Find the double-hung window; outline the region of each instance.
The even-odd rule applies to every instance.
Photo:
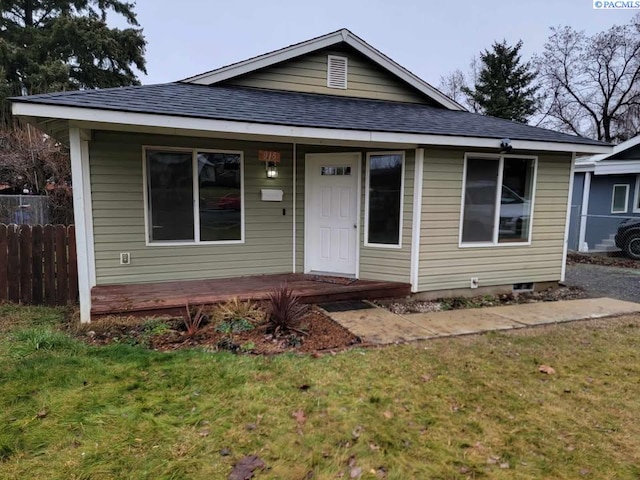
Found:
[[[635,190],[633,208],[633,212],[636,213],[640,213],[640,173],[636,178]]]
[[[367,155],[365,213],[365,246],[393,248],[401,248],[401,242],[403,207],[404,165],[404,152],[385,152],[383,153],[371,153]]]
[[[629,185],[625,184],[614,184],[612,190],[611,213],[615,214],[618,213],[627,213],[628,209],[629,191]]]
[[[526,244],[530,242],[537,161],[535,157],[513,156],[506,155],[500,156],[470,155],[465,157],[465,171],[462,204],[462,212],[460,238],[460,246],[482,246],[504,244]]]
[[[244,239],[243,159],[242,153],[216,150],[178,149],[149,147],[144,149],[145,190],[147,225],[147,240],[149,244],[200,243],[241,243]]]

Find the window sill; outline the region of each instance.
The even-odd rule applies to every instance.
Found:
[[[392,244],[378,244],[364,243],[364,247],[367,248],[373,248],[390,249],[394,249],[398,250],[402,248],[402,244],[390,245]]]
[[[511,242],[497,243],[489,242],[467,243],[459,243],[459,248],[491,248],[514,247],[531,246],[531,241],[525,242]]]
[[[243,240],[230,240],[228,241],[202,241],[198,242],[192,241],[169,241],[163,242],[159,241],[151,242],[147,241],[145,245],[148,247],[165,247],[188,246],[201,246],[224,245],[228,245],[243,244],[246,242]]]

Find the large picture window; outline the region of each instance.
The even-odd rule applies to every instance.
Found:
[[[148,243],[191,243],[214,242],[230,243],[243,241],[243,190],[242,186],[243,170],[242,154],[238,152],[195,150],[176,150],[157,148],[147,148],[144,154],[145,158],[148,235]]]
[[[400,152],[368,154],[367,158],[366,183],[366,213],[365,245],[369,246],[392,247],[400,247],[403,209],[403,197],[404,154]]]
[[[528,157],[502,156],[491,157],[469,156],[466,158],[461,229],[461,245],[484,245],[524,243],[530,242],[536,168],[536,159]]]

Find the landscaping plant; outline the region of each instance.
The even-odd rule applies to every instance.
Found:
[[[304,316],[308,310],[308,306],[303,303],[298,296],[295,295],[294,291],[287,286],[286,283],[269,293],[268,313],[267,316],[270,327],[274,334],[290,331],[305,334],[294,327]]]
[[[185,329],[187,336],[191,337],[200,331],[201,327],[205,325],[208,321],[208,316],[203,313],[204,306],[200,306],[197,310],[190,308],[188,302],[185,308],[186,310],[186,314],[183,319]]]

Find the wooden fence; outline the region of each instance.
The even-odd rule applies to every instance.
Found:
[[[54,225],[13,225],[0,225],[0,300],[26,304],[64,305],[77,302],[78,294],[77,262],[74,226]]]

